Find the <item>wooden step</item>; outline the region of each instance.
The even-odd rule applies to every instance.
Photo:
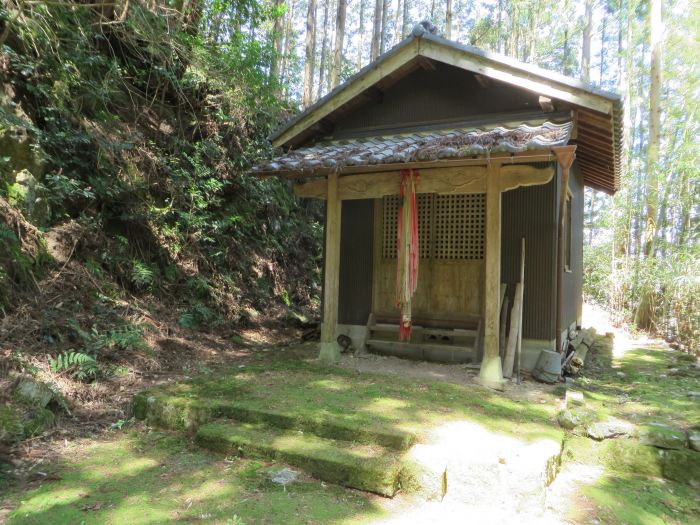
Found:
[[[416,343],[410,342],[389,341],[378,339],[368,339],[366,344],[370,352],[404,358],[436,362],[451,363],[468,363],[473,362],[476,358],[476,353],[473,347],[467,346],[459,346],[452,344]]]
[[[223,420],[200,426],[196,435],[196,442],[202,447],[227,454],[266,458],[279,461],[297,467],[322,480],[391,497],[397,492],[402,466],[402,454],[376,445],[362,445],[352,442],[324,438],[294,430],[276,428],[262,424],[244,423],[228,420]]]

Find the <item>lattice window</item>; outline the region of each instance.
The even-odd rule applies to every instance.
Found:
[[[438,195],[435,202],[434,223],[434,258],[439,259],[454,259],[479,260],[484,258],[485,194],[461,194],[459,195]]]
[[[420,258],[483,260],[485,216],[485,194],[451,195],[417,194]],[[397,258],[397,245],[396,241],[399,206],[399,197],[395,195],[383,197],[383,207],[382,254],[384,258]]]
[[[398,221],[399,199],[399,195],[383,196],[383,223],[382,250],[384,258],[397,258],[397,227]]]
[[[383,241],[382,252],[384,258],[397,258],[397,226],[399,207],[399,196],[397,195],[383,197]],[[418,194],[416,198],[418,210],[418,223],[420,258],[429,258],[431,250],[430,235],[430,223],[433,199],[434,195],[430,194]]]

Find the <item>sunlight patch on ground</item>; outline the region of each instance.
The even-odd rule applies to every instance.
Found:
[[[529,515],[538,516],[543,512],[547,476],[561,451],[560,443],[547,439],[526,442],[511,436],[495,432],[471,421],[452,421],[439,426],[430,433],[425,443],[415,445],[409,453],[411,459],[420,465],[435,478],[446,470],[447,492],[442,502],[422,504],[383,523],[451,523],[454,516],[470,516],[472,523],[501,523],[504,518],[515,513],[524,517]],[[508,513],[501,515],[497,509],[510,509]],[[525,518],[517,523],[530,523]],[[540,520],[531,523],[545,523]]]
[[[309,383],[310,386],[317,386],[328,390],[337,391],[345,391],[350,389],[351,385],[346,382],[338,380],[332,379],[320,379]]]

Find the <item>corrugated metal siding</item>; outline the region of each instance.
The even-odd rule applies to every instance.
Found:
[[[582,299],[583,259],[583,231],[584,209],[584,185],[579,165],[575,163],[570,171],[569,188],[572,193],[571,202],[572,219],[571,268],[570,272],[564,272],[563,279],[563,314],[562,318],[563,328],[567,328],[577,320],[579,306]]]
[[[373,239],[374,204],[372,199],[342,201],[340,262],[339,275],[339,323],[365,325],[371,311],[372,297]]]
[[[397,127],[408,124],[447,119],[453,120],[478,115],[525,110],[540,110],[538,96],[532,92],[491,80],[485,89],[477,81],[474,74],[448,65],[435,62],[435,71],[418,70],[389,88],[382,95],[380,99],[366,104],[335,124],[335,133],[341,135],[343,130],[391,125]]]
[[[502,194],[502,243],[501,280],[509,285],[508,294],[512,301],[515,285],[519,280],[521,239],[525,236],[525,281],[523,323],[523,338],[552,340],[555,336],[556,274],[556,192],[557,184],[556,178],[546,185],[519,188]]]

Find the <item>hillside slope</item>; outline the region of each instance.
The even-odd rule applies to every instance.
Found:
[[[286,114],[274,96],[276,86],[268,81],[263,59],[268,50],[249,40],[217,47],[200,38],[176,12],[134,1],[123,14],[110,7],[2,3],[0,10],[0,267],[0,401],[15,411],[12,388],[20,375],[36,376],[64,395],[73,410],[96,395],[109,405],[111,378],[156,369],[184,369],[201,358],[182,341],[195,340],[203,333],[213,334],[220,345],[240,341],[240,330],[269,322],[313,316],[318,308],[321,207],[297,201],[284,181],[251,178],[245,172],[254,161],[269,154],[266,136]]]

